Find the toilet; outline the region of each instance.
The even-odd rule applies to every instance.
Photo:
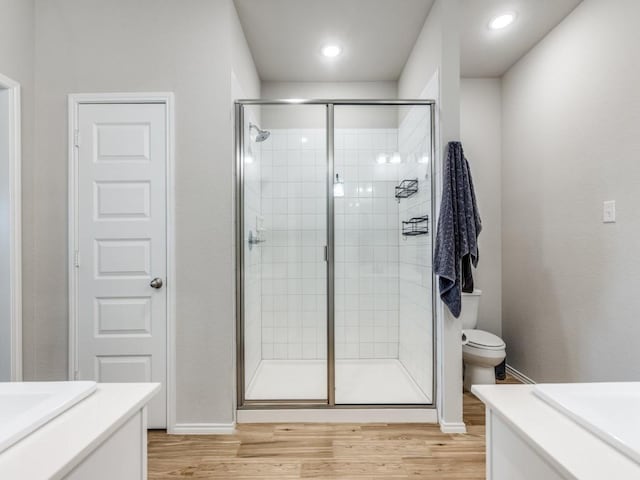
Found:
[[[462,345],[464,367],[464,390],[470,390],[473,384],[495,384],[495,366],[499,365],[506,357],[506,345],[500,337],[485,331],[476,329],[478,316],[478,309],[482,291],[474,289],[473,293],[462,293],[462,301],[461,318],[463,333]]]

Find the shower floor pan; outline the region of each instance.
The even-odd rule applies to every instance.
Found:
[[[431,404],[431,398],[423,392],[399,360],[395,359],[336,360],[336,404]],[[246,400],[311,399],[321,399],[327,397],[326,362],[322,360],[262,360],[246,391]]]

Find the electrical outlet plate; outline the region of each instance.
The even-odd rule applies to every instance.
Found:
[[[604,201],[603,206],[603,223],[615,223],[616,219],[616,207],[615,200],[611,200],[607,201]]]

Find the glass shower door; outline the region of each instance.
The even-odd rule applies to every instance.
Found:
[[[334,197],[335,229],[335,403],[357,405],[424,405],[433,403],[433,329],[431,247],[432,234],[431,109],[429,105],[401,106],[391,105],[351,106],[335,105],[335,171],[343,183],[343,195]]]
[[[432,256],[433,212],[434,107],[431,101],[258,101],[237,103],[237,221],[238,395],[239,408],[303,406],[432,406],[434,402],[434,324]]]
[[[327,195],[328,173],[326,143],[326,105],[248,105],[240,108],[242,131],[240,174],[242,224],[243,262],[241,341],[243,368],[241,381],[245,404],[270,402],[283,403],[327,403],[327,264],[325,257],[327,242]]]

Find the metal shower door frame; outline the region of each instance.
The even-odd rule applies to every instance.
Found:
[[[412,99],[408,100],[386,99],[241,99],[234,102],[235,118],[235,181],[236,213],[235,217],[236,285],[236,409],[326,408],[355,408],[360,409],[373,408],[377,409],[392,408],[423,408],[434,409],[436,405],[437,386],[436,377],[437,343],[436,326],[436,279],[432,269],[432,378],[431,404],[335,404],[335,282],[334,207],[333,185],[335,166],[335,143],[334,134],[335,106],[430,106],[430,120],[431,160],[430,164],[431,198],[431,221],[433,226],[436,212],[435,180],[436,166],[436,104],[434,99]],[[257,106],[266,105],[325,105],[326,112],[327,203],[326,207],[327,233],[326,259],[327,279],[327,399],[303,399],[246,400],[245,395],[244,330],[244,285],[245,281],[244,236],[244,107],[249,105]],[[431,241],[431,257],[433,257],[434,242]]]

